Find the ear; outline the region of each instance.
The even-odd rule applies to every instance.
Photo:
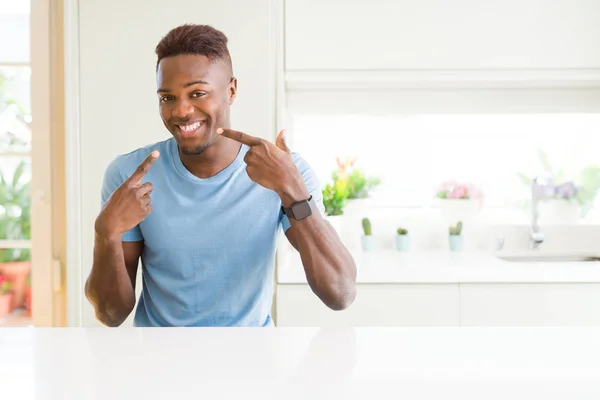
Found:
[[[229,83],[228,89],[229,97],[229,105],[231,106],[233,103],[235,99],[237,91],[237,79],[234,77],[232,77]]]

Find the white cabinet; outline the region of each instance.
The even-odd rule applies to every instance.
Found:
[[[594,283],[553,283],[549,284],[460,284],[460,324],[467,326],[559,326],[570,325],[575,326],[600,325],[600,284]]]
[[[313,293],[307,284],[279,284],[277,288],[276,307],[276,326],[592,326],[600,326],[600,283],[505,283],[407,284],[359,284],[357,298],[349,309],[342,311],[333,311],[326,307]]]
[[[436,326],[457,326],[459,322],[459,293],[457,284],[358,284],[358,292],[356,300],[349,309],[341,311],[334,311],[325,306],[321,301],[311,290],[307,284],[281,284],[277,286],[276,309],[276,326]]]
[[[465,70],[490,69],[554,69],[599,68],[600,62],[600,2],[593,0],[506,0],[497,2],[474,0],[395,0],[348,1],[344,0],[285,0],[285,64],[287,70],[335,70],[339,71],[360,70]]]

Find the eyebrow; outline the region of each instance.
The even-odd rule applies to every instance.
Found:
[[[193,85],[198,84],[203,84],[208,85],[209,83],[205,81],[201,80],[197,80],[189,82],[183,85],[186,88]],[[157,91],[157,93],[166,93],[170,92],[170,90],[165,88],[159,88]]]

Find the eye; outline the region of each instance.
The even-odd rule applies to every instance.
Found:
[[[173,96],[167,95],[160,97],[160,102],[164,102],[171,101],[173,98]]]
[[[206,93],[202,92],[196,92],[192,93],[192,95],[193,98],[198,98],[202,97],[206,95]]]

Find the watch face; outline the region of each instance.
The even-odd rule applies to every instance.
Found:
[[[300,219],[305,218],[311,215],[312,213],[311,207],[308,201],[303,202],[298,204],[295,204],[292,208],[295,219]]]

